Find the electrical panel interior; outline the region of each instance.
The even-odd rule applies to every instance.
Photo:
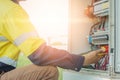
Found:
[[[99,61],[94,64],[88,65],[90,66],[85,66],[85,68],[100,70],[104,70],[104,71],[108,70],[109,58],[109,0],[92,0],[90,5],[87,7],[86,11],[86,15],[90,18],[91,18],[93,22],[93,26],[92,24],[89,34],[88,41],[90,45],[91,50],[95,50],[101,48],[105,48],[106,50],[105,54]]]

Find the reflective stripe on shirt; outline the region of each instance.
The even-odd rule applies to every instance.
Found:
[[[23,34],[14,40],[14,44],[18,46],[26,40],[31,37],[37,37],[39,36],[35,33],[37,32],[31,32],[29,33]]]
[[[4,36],[0,36],[0,41],[8,41]]]
[[[1,57],[0,60],[0,62],[2,62],[6,64],[10,65],[14,67],[16,67],[16,61],[11,59],[8,57]]]

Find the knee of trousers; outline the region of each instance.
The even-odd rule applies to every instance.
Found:
[[[58,71],[57,67],[53,66],[49,66],[50,70],[53,72],[58,73]]]
[[[59,72],[57,67],[53,66],[48,66],[48,69],[47,69],[52,77],[53,76],[55,77],[53,78],[57,78],[54,80],[58,80]]]
[[[46,68],[49,72],[53,73],[58,74],[58,70],[57,67],[53,66],[46,66]]]
[[[37,67],[37,71],[39,71],[41,75],[48,76],[48,75],[55,78],[55,79],[52,80],[57,80],[59,75],[59,71],[58,70],[57,67],[54,66],[40,66],[40,67]],[[38,70],[38,69],[40,69]]]
[[[40,71],[44,72],[48,72],[53,74],[58,75],[59,72],[58,71],[57,67],[53,66],[38,66],[37,65],[36,70],[42,72]]]

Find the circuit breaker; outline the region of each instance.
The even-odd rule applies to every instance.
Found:
[[[74,0],[70,0],[73,2],[70,3],[74,6],[71,6],[71,22],[69,30],[70,31],[69,36],[69,51],[76,54],[77,53],[83,53],[85,52],[94,50],[99,49],[103,47],[108,49],[108,51],[104,54],[106,54],[101,60],[94,64],[92,64],[88,66],[84,66],[83,68],[98,70],[102,70],[104,71],[108,70],[109,60],[109,52],[110,34],[109,17],[109,1],[107,0],[86,0],[88,1],[80,0],[76,0],[77,2],[74,1]]]
[[[68,48],[69,52],[76,54],[84,53],[85,52],[94,50],[98,49],[102,47],[107,47],[108,51],[104,57],[99,61],[96,63],[86,67],[85,65],[85,68],[89,69],[98,70],[107,71],[112,73],[116,72],[120,72],[120,60],[119,55],[120,57],[119,50],[120,44],[119,44],[120,39],[119,35],[120,35],[119,27],[120,22],[119,22],[120,17],[119,12],[120,14],[120,9],[119,11],[120,5],[119,7],[120,1],[118,0],[86,0],[88,1],[82,0],[71,0],[70,13],[70,20],[69,35]]]
[[[80,75],[80,79],[88,80],[88,78],[92,80],[120,80],[120,40],[120,0],[71,0],[71,5],[73,6],[70,6],[71,10],[70,18],[71,16],[71,22],[69,30],[69,51],[76,54],[76,53],[80,54],[81,53],[85,53],[88,51],[97,50],[95,49],[104,48],[106,49],[105,56],[104,56],[97,62],[88,66],[83,66],[83,67],[78,75],[81,74],[81,75],[85,75],[85,77],[81,76]],[[88,76],[89,74],[89,78]]]
[[[100,48],[104,48],[103,47],[107,49],[106,54],[105,52],[105,56],[102,57],[104,58],[102,58],[96,63],[92,66],[94,68],[92,69],[103,70],[108,70],[109,58],[109,49],[108,51],[109,47],[109,37],[110,33],[109,33],[110,31],[109,26],[108,22],[109,24],[109,12],[108,14],[109,10],[109,4],[108,0],[93,0],[93,3],[91,5],[93,9],[93,15],[95,16],[92,18],[96,20],[94,22],[93,20],[93,25],[91,27],[89,34],[88,41],[91,46],[91,50],[95,50]]]

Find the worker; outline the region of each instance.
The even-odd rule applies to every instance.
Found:
[[[42,39],[37,33],[34,27],[31,23],[27,14],[24,10],[19,4],[19,1],[23,1],[21,0],[0,0],[0,80],[58,80],[58,76],[59,76],[57,68],[57,66],[66,69],[72,69],[70,70],[80,71],[81,67],[84,65],[88,65],[95,62],[99,60],[100,58],[97,54],[104,52],[102,49],[90,52],[87,54],[82,56],[80,55],[71,54],[68,52],[67,51],[54,48],[51,47],[46,44],[45,40]],[[16,68],[16,66],[20,52],[24,53],[31,61],[33,64],[20,68]]]

